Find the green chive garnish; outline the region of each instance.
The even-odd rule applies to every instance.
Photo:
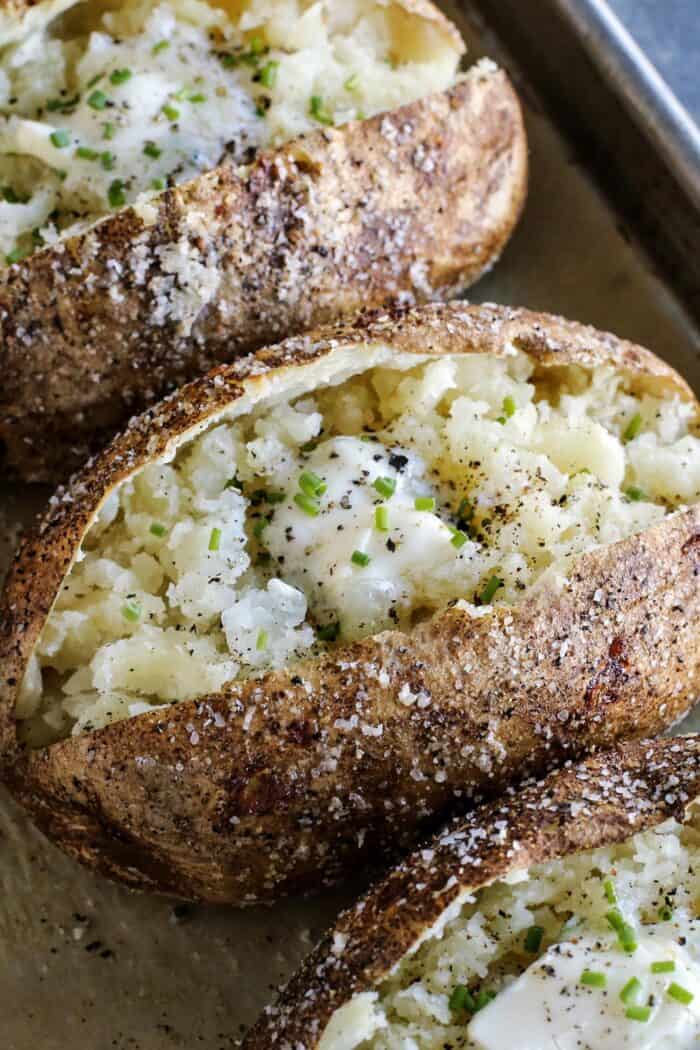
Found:
[[[694,994],[675,982],[672,982],[666,991],[667,996],[684,1005],[688,1005],[694,1000]]]
[[[308,516],[315,517],[320,514],[320,502],[313,497],[303,492],[295,493],[294,501],[299,508]]]
[[[612,909],[606,913],[607,921],[617,934],[619,943],[625,952],[632,953],[637,949],[636,935],[632,927],[626,922],[618,909]]]
[[[167,103],[162,107],[162,111],[167,118],[172,122],[177,120],[180,116],[180,111],[176,108]]]
[[[496,993],[489,990],[481,990],[475,998],[474,1012],[478,1012],[496,998]]]
[[[473,997],[465,985],[457,984],[453,990],[449,999],[449,1007],[451,1011],[456,1012],[466,1010],[472,1013],[476,1011],[476,1005]]]
[[[166,40],[161,40],[154,45],[152,49],[152,54],[155,55],[165,50],[170,47],[170,42]]]
[[[109,151],[103,151],[100,155],[100,161],[102,168],[106,171],[110,171],[114,169],[116,158],[114,154]]]
[[[644,500],[647,498],[643,490],[635,486],[630,486],[625,490],[625,494],[629,500],[636,502]]]
[[[83,146],[79,146],[75,151],[75,156],[80,159],[91,161],[97,160],[100,156],[99,151]]]
[[[487,605],[491,603],[496,593],[504,584],[503,580],[496,576],[492,576],[478,596],[478,605]]]
[[[610,904],[617,904],[617,897],[615,885],[612,879],[609,878],[604,881],[603,886],[604,893],[607,900]]]
[[[340,622],[335,622],[319,628],[317,633],[319,640],[329,642],[336,641],[340,633]]]
[[[468,540],[468,536],[464,531],[457,529],[453,529],[451,543],[453,547],[458,550],[462,548]]]
[[[580,979],[580,983],[590,987],[605,988],[607,984],[607,979],[605,973],[594,971],[584,970]]]
[[[265,518],[260,518],[256,523],[253,529],[253,534],[257,539],[261,539],[265,530],[269,524],[269,519]]]
[[[644,1023],[649,1020],[651,1013],[651,1008],[648,1006],[636,1006],[630,1006],[625,1010],[625,1015],[628,1019]]]
[[[56,130],[50,134],[50,140],[53,146],[58,149],[63,149],[69,146],[71,141],[70,133],[66,130]]]
[[[108,141],[113,140],[116,130],[115,125],[111,122],[106,122],[102,124],[103,132],[103,140]]]
[[[311,116],[318,122],[325,125],[332,125],[334,122],[333,117],[328,111],[321,96],[315,95],[311,97],[309,111]]]
[[[215,552],[219,551],[222,532],[220,528],[214,527],[211,532],[208,546],[209,552]]]
[[[126,202],[126,198],[122,181],[116,178],[111,184],[108,191],[108,197],[111,207],[115,208],[123,206]]]
[[[326,492],[327,486],[323,479],[312,471],[306,471],[299,477],[299,487],[302,492],[311,497],[318,498]]]
[[[376,506],[375,513],[375,527],[380,531],[390,531],[389,515],[389,511],[388,507],[384,505]]]
[[[390,477],[377,477],[372,483],[374,488],[381,497],[385,499],[390,499],[396,491],[396,480]]]
[[[671,921],[673,916],[673,912],[672,908],[668,905],[664,905],[659,909],[658,916],[661,921]]]
[[[167,528],[163,525],[159,523],[155,522],[150,525],[150,533],[155,536],[160,538],[164,537],[167,533]]]
[[[363,552],[357,550],[352,553],[351,560],[352,563],[361,567],[365,567],[369,564],[371,560],[370,556]]]
[[[189,94],[188,101],[193,104],[198,104],[206,102],[207,97],[204,93],[196,92],[197,93]]]
[[[97,89],[91,93],[87,100],[89,106],[94,109],[100,111],[105,109],[108,101],[107,97],[101,90]]]
[[[515,414],[517,406],[513,397],[511,396],[506,396],[503,401],[503,413],[506,418],[511,418]]]
[[[426,511],[433,512],[436,507],[436,502],[434,498],[430,497],[417,497],[414,502],[414,508],[418,511]]]
[[[272,60],[267,63],[260,72],[259,80],[262,85],[267,88],[272,88],[276,83],[279,65],[279,62]]]
[[[261,651],[267,648],[269,639],[268,632],[263,629],[261,629],[258,634],[256,641],[256,650]]]
[[[544,929],[540,926],[532,925],[527,931],[525,936],[524,945],[525,950],[530,953],[536,953],[540,949],[544,933]]]
[[[652,973],[658,974],[661,973],[669,973],[675,971],[675,962],[671,960],[667,961],[657,961],[652,963],[650,968]]]
[[[140,603],[134,599],[129,599],[122,607],[122,615],[126,621],[134,623],[139,621],[141,616],[142,610]]]
[[[30,249],[17,247],[5,256],[6,264],[11,265],[19,262],[25,258],[30,254]]]
[[[636,413],[629,422],[623,434],[623,440],[626,442],[633,440],[641,431],[643,421],[640,413]]]
[[[143,154],[154,159],[158,159],[162,155],[162,150],[152,141],[147,141],[144,146],[143,150]]]
[[[267,492],[265,497],[268,503],[273,504],[279,504],[285,501],[286,495],[283,491],[273,491],[271,492]]]
[[[348,77],[344,83],[344,88],[346,92],[352,93],[356,92],[359,86],[359,77],[357,73],[353,73],[350,77]]]
[[[161,191],[165,189],[165,183],[164,179],[160,178],[154,178],[151,183],[151,188],[156,191]]]
[[[126,82],[132,78],[132,72],[128,69],[119,69],[113,71],[110,76],[110,82],[114,85],[118,85]]]
[[[643,987],[637,977],[632,977],[624,986],[620,992],[620,1000],[627,1005],[634,1003],[639,997]]]

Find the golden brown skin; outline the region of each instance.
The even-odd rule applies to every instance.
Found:
[[[477,66],[452,89],[367,120],[313,133],[262,155],[243,173],[228,164],[156,198],[148,227],[136,209],[128,207],[90,230],[0,272],[0,475],[56,483],[77,467],[135,412],[195,375],[285,337],[397,298],[412,302],[451,297],[477,279],[499,256],[515,226],[526,195],[527,147],[520,104],[505,73]],[[171,275],[167,249],[184,253],[194,268],[187,279]]]
[[[12,712],[28,660],[79,544],[100,506],[118,483],[192,434],[191,430],[250,392],[264,393],[279,376],[298,379],[299,370],[326,368],[349,348],[356,358],[374,339],[406,353],[506,353],[512,344],[533,357],[542,370],[573,362],[594,366],[612,361],[629,372],[639,389],[665,390],[691,400],[694,396],[676,373],[648,351],[583,326],[526,311],[455,304],[382,314],[292,340],[196,381],[140,418],[56,497],[38,532],[24,541],[8,578],[0,619],[0,763],[13,790],[48,834],[83,862],[128,884],[189,898],[246,903],[319,888],[342,877],[365,857],[410,844],[425,823],[461,799],[497,794],[508,783],[620,738],[654,735],[684,715],[700,692],[700,505],[671,516],[646,532],[579,558],[566,591],[533,590],[516,608],[499,607],[478,619],[453,607],[408,633],[386,632],[260,679],[236,682],[218,694],[117,723],[34,752],[24,752],[17,740]],[[403,684],[430,697],[429,705],[407,707],[396,699]]]
[[[700,796],[700,739],[699,735],[625,745],[549,775],[546,780],[510,792],[503,798],[454,821],[425,848],[414,853],[342,916],[287,985],[275,1006],[268,1008],[243,1041],[241,1050],[271,1050],[276,1047],[315,1050],[334,1012],[357,995],[375,989],[415,943],[437,922],[446,909],[466,892],[474,892],[513,872],[580,852],[617,844],[672,817],[683,822],[690,802]],[[495,821],[504,834],[492,835]]]

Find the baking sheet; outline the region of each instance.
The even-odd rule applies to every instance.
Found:
[[[180,906],[165,900],[132,894],[82,871],[32,829],[9,800],[0,792],[0,996],[3,1050],[160,1050],[180,1047],[222,1050],[232,1046],[340,908],[356,894],[357,884],[312,901],[292,901],[270,908],[238,912],[220,908]],[[679,368],[700,391],[700,336],[683,307],[663,281],[654,275],[644,256],[573,157],[520,72],[514,69],[524,94],[532,153],[531,193],[524,221],[498,268],[472,291],[472,299],[520,304],[567,314],[649,345]],[[42,504],[47,493],[16,488],[0,491],[0,568],[5,565],[19,528]],[[463,3],[443,5],[465,33],[474,56],[487,52],[507,67],[510,63]],[[694,724],[700,730],[700,710]]]

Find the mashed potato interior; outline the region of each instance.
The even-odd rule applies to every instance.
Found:
[[[277,145],[312,129],[341,124],[393,108],[453,84],[460,55],[453,41],[421,19],[405,15],[398,22],[393,6],[365,0],[340,4],[334,0],[255,0],[226,7],[197,0],[129,0],[121,4],[83,4],[0,51],[0,251],[11,263],[128,203],[145,199],[229,160],[233,164],[249,163],[260,148]]]
[[[597,546],[614,543],[661,521],[669,512],[700,499],[700,451],[692,403],[633,390],[625,377],[606,367],[591,372],[577,367],[534,375],[528,357],[515,353],[505,359],[480,355],[401,360],[401,367],[375,367],[304,396],[261,404],[242,418],[220,421],[182,447],[172,461],[152,463],[112,493],[88,535],[48,619],[31,664],[17,712],[40,738],[78,732],[158,706],[217,692],[225,682],[260,674],[331,647],[391,628],[405,629],[459,601],[476,616],[499,604],[516,604],[534,586],[564,586],[572,559]]]
[[[700,1042],[700,837],[697,818],[686,826],[670,821],[619,846],[579,854],[517,873],[468,897],[457,914],[405,958],[377,993],[366,993],[336,1013],[321,1042],[321,1050],[498,1050],[615,1050],[626,1046],[644,1050],[691,1050]]]

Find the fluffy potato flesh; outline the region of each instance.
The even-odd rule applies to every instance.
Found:
[[[406,955],[392,975],[377,991],[360,994],[333,1017],[321,1041],[321,1050],[436,1050],[446,1048],[469,1050],[618,1050],[622,1048],[691,1050],[700,1038],[700,826],[697,815],[684,826],[672,820],[616,846],[579,854],[516,873],[463,899],[456,915],[438,925],[413,954]]]
[[[144,202],[167,186],[183,182],[227,160],[236,165],[251,162],[259,149],[280,144],[310,130],[375,115],[454,84],[460,53],[459,41],[445,27],[376,0],[250,0],[244,3],[212,4],[199,0],[128,0],[122,4],[87,3],[45,21],[31,17],[27,36],[7,42],[0,53],[0,251],[12,262],[130,203]],[[57,15],[67,4],[52,5]]]
[[[307,392],[271,397],[252,408],[232,410],[182,446],[170,460],[153,462],[115,490],[104,503],[46,623],[28,668],[16,714],[28,739],[38,744],[164,705],[216,692],[227,682],[256,675],[386,629],[405,629],[459,601],[474,616],[486,615],[494,604],[516,605],[536,587],[566,587],[571,562],[590,549],[625,539],[700,498],[700,447],[692,403],[647,392],[613,367],[534,369],[526,354],[417,357],[376,346],[354,351],[336,379]],[[405,703],[422,702],[405,686]]]

